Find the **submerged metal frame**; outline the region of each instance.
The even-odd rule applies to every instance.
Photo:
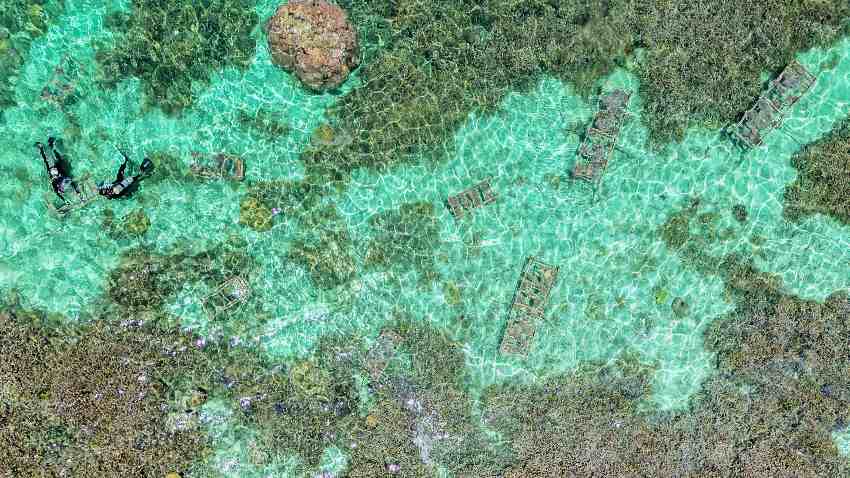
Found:
[[[240,276],[232,276],[217,287],[211,292],[203,297],[200,302],[203,309],[206,315],[211,318],[215,318],[219,314],[243,303],[247,301],[251,294],[251,290],[249,285],[245,279]],[[207,305],[209,300],[216,296],[222,296],[226,300],[225,305],[221,308],[213,308],[212,314]],[[230,287],[241,292],[238,296],[235,297],[231,294],[224,293]]]
[[[571,178],[591,181],[600,177],[607,167],[609,160],[612,155],[627,113],[626,109],[630,101],[631,93],[620,89],[616,89],[602,95],[599,99],[596,114],[587,129],[578,150],[578,159],[571,172]],[[607,129],[599,128],[596,124],[607,118],[611,118],[614,123]],[[621,103],[612,105],[606,100],[620,96]]]
[[[551,291],[555,284],[561,267],[549,265],[533,256],[529,256],[526,260],[512,298],[507,321],[500,345],[500,354],[526,354],[536,333],[535,326],[538,319],[545,318],[545,309],[549,302]]]

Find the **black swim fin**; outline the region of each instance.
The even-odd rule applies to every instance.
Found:
[[[151,171],[154,167],[154,163],[149,158],[145,158],[141,164],[140,167],[141,172],[146,173]]]

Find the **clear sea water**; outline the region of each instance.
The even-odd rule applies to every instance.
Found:
[[[788,159],[804,144],[819,139],[850,112],[850,39],[826,49],[800,53],[798,60],[819,76],[815,87],[792,108],[781,130],[768,135],[765,146],[742,155],[715,130],[691,129],[682,142],[655,151],[649,148],[640,95],[633,95],[617,152],[599,186],[568,179],[580,138],[557,125],[585,124],[596,108],[559,81],[545,78],[531,93],[508,96],[495,116],[471,116],[456,133],[448,159],[435,168],[405,166],[381,175],[358,170],[349,188],[335,200],[351,232],[357,263],[362,264],[370,234],[367,220],[372,215],[414,200],[433,201],[440,218],[439,273],[459,288],[464,309],[475,331],[466,346],[474,389],[512,378],[535,380],[587,360],[612,360],[625,350],[638,351],[642,360],[660,363],[652,384],[658,408],[680,409],[712,370],[710,354],[703,348],[702,331],[730,310],[720,279],[691,271],[659,240],[658,227],[691,197],[699,196],[706,210],[721,212],[721,226],[735,228],[735,239],[716,246],[714,256],[746,246],[755,235],[763,238],[757,268],[781,275],[790,292],[819,301],[832,291],[850,289],[850,229],[819,215],[795,225],[782,220],[782,191],[797,175]],[[249,179],[302,178],[304,168],[297,158],[337,96],[307,94],[293,77],[271,64],[262,30],[256,29],[257,53],[247,73],[228,68],[213,74],[210,86],[198,86],[199,101],[177,120],[154,109],[143,111],[140,81],[126,79],[112,92],[95,87],[93,41],[111,39],[102,21],[105,12],[130,6],[124,1],[67,0],[64,14],[32,47],[15,87],[20,106],[6,111],[6,125],[0,125],[0,283],[18,288],[30,306],[65,314],[72,320],[104,290],[106,273],[116,266],[120,251],[142,244],[159,252],[185,240],[198,250],[236,233],[249,240],[248,252],[262,265],[251,285],[271,319],[261,326],[247,321],[231,328],[232,338],[253,343],[277,360],[307,354],[321,335],[336,331],[374,334],[398,305],[451,331],[458,327],[458,307],[449,307],[442,283],[417,288],[415,272],[403,278],[401,288],[390,286],[385,273],[364,274],[342,292],[313,289],[305,271],[285,262],[285,252],[296,233],[294,223],[279,220],[270,232],[257,233],[238,224],[239,200],[247,189],[219,183],[146,185],[134,200],[109,204],[119,218],[142,204],[152,222],[144,238],[118,241],[106,238],[100,226],[103,200],[61,221],[46,215],[43,195],[50,190],[33,143],[66,130],[66,115],[39,100],[41,90],[64,55],[71,55],[82,68],[76,85],[83,99],[71,108],[80,119],[82,139],[66,151],[76,170],[99,178],[113,175],[120,158],[113,144],[121,145],[134,159],[152,151],[171,151],[188,158],[189,151],[236,153],[246,159]],[[496,354],[504,313],[524,260],[530,254],[561,267],[547,314],[527,359],[503,359]],[[206,412],[218,436],[217,460],[235,476],[262,476],[273,471],[253,469],[247,459],[250,432],[231,428],[224,411],[213,401]],[[446,197],[488,176],[500,199],[462,222],[455,221],[441,203]],[[282,113],[293,127],[288,137],[260,140],[233,124],[237,113],[261,108]],[[168,307],[201,335],[221,333],[201,312],[196,299],[206,291],[186,289]],[[637,80],[623,69],[604,79],[605,86],[636,90]],[[751,220],[741,227],[728,212],[738,203],[747,207]],[[691,306],[685,318],[674,317],[669,303],[678,296]],[[263,0],[255,7],[261,19],[270,16],[278,2]],[[329,449],[327,467],[341,467],[341,457]],[[479,237],[480,254],[467,253],[472,236]],[[850,453],[850,436],[836,436],[836,441]],[[342,91],[358,86],[356,75]]]

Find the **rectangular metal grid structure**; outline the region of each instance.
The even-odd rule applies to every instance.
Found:
[[[578,151],[578,159],[571,172],[572,178],[591,181],[600,177],[606,168],[614,149],[623,123],[626,115],[626,110],[631,94],[620,89],[616,89],[604,94],[600,97],[598,110],[586,132]]]
[[[200,159],[201,154],[195,153],[194,156],[198,159],[190,165],[190,174],[200,178],[209,180],[230,179],[237,181],[243,181],[245,176],[245,167],[244,162],[240,157],[222,153],[216,154],[210,159],[204,160]]]
[[[526,355],[535,334],[536,321],[544,317],[545,309],[548,303],[551,291],[557,279],[559,267],[546,264],[533,256],[529,256],[526,260],[509,309],[506,327],[500,346],[500,353]]]
[[[203,297],[200,303],[206,315],[211,318],[215,318],[220,314],[247,301],[251,293],[250,288],[246,280],[238,276],[234,276],[221,284],[210,293]],[[212,302],[219,302],[217,304]]]
[[[449,209],[455,219],[460,219],[466,214],[471,212],[472,210],[491,203],[497,199],[497,195],[492,189],[490,182],[491,178],[488,178],[475,185],[455,195],[449,197],[446,202]]]
[[[816,82],[816,77],[797,61],[791,61],[778,77],[774,79],[752,107],[743,114],[741,119],[731,128],[732,137],[738,144],[746,149],[761,146],[766,135],[773,130],[780,127],[786,113]]]
[[[81,209],[100,198],[95,185],[92,180],[85,178],[78,186],[80,190],[79,194],[73,190],[66,193],[66,196],[71,198],[68,203],[57,206],[57,199],[52,191],[45,193],[44,197],[48,210],[52,213],[61,216],[71,213],[73,211]]]

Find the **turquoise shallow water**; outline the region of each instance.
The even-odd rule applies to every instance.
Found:
[[[136,200],[109,204],[119,218],[141,204],[152,221],[144,240],[110,240],[100,228],[102,201],[61,222],[45,216],[43,194],[49,189],[31,143],[49,134],[63,135],[68,118],[37,98],[64,54],[80,64],[76,87],[84,94],[72,109],[80,119],[81,137],[67,152],[77,171],[103,178],[112,174],[120,158],[111,143],[122,145],[134,159],[155,150],[179,153],[224,151],[245,157],[250,179],[301,178],[304,170],[297,158],[336,96],[306,94],[292,77],[272,65],[260,29],[257,54],[247,73],[228,68],[214,74],[208,87],[199,87],[199,101],[179,119],[168,118],[157,110],[142,110],[140,82],[130,79],[108,93],[95,87],[92,40],[110,40],[102,25],[104,13],[128,3],[70,0],[57,24],[33,45],[15,90],[21,105],[5,112],[7,124],[0,126],[0,205],[6,213],[0,216],[0,283],[17,288],[32,306],[74,317],[104,291],[105,278],[121,251],[140,244],[162,252],[181,242],[198,251],[235,233],[245,238],[260,268],[251,285],[269,320],[261,325],[238,315],[228,327],[206,319],[196,300],[209,291],[187,288],[167,307],[198,333],[258,344],[270,357],[281,359],[306,355],[321,335],[333,332],[374,334],[397,306],[449,330],[457,329],[461,312],[475,331],[466,346],[475,389],[510,378],[533,380],[589,360],[612,360],[625,350],[638,351],[642,360],[660,363],[653,382],[654,399],[661,409],[680,409],[711,371],[711,355],[703,348],[702,331],[730,310],[720,279],[691,271],[660,241],[658,230],[670,214],[698,195],[707,210],[720,212],[721,226],[735,229],[735,239],[716,245],[715,256],[748,246],[753,236],[763,237],[757,268],[781,275],[790,292],[819,301],[832,291],[850,289],[850,229],[819,215],[795,225],[782,220],[782,191],[797,175],[788,158],[803,145],[821,137],[850,112],[850,39],[827,49],[802,53],[798,59],[819,77],[816,86],[792,109],[781,130],[769,135],[765,146],[742,155],[715,131],[692,129],[683,141],[655,151],[648,146],[640,96],[633,95],[619,148],[599,186],[568,180],[579,138],[558,125],[585,124],[595,109],[558,80],[543,79],[530,94],[508,96],[494,116],[471,115],[456,134],[447,160],[436,167],[404,166],[383,174],[357,170],[347,190],[335,199],[353,237],[355,260],[361,265],[372,232],[366,221],[373,215],[412,201],[431,201],[439,212],[441,243],[437,251],[437,270],[460,289],[462,306],[449,306],[441,283],[418,288],[415,271],[397,278],[402,287],[393,286],[386,272],[362,273],[351,286],[325,292],[311,287],[308,273],[283,259],[296,232],[291,222],[279,221],[270,232],[258,233],[238,225],[239,201],[246,188],[213,183],[186,186],[167,182],[146,186]],[[530,254],[562,268],[545,318],[528,359],[506,359],[496,355],[504,315],[524,260]],[[211,402],[205,409],[220,444],[216,457],[225,473],[262,476],[248,464],[252,432],[230,427],[226,409]],[[442,206],[443,199],[488,176],[500,199],[459,223]],[[240,111],[255,113],[259,107],[283,114],[293,127],[288,136],[271,141],[232,126]],[[605,86],[636,90],[636,79],[623,69],[604,80]],[[752,220],[740,227],[728,213],[735,204],[745,204]],[[688,317],[675,318],[669,305],[678,296],[691,305]],[[268,18],[277,4],[265,0],[256,6],[259,17]],[[342,456],[329,449],[327,467],[340,468]],[[343,92],[358,85],[356,76],[346,84]],[[276,469],[287,469],[284,456]],[[850,438],[835,437],[845,447]]]

